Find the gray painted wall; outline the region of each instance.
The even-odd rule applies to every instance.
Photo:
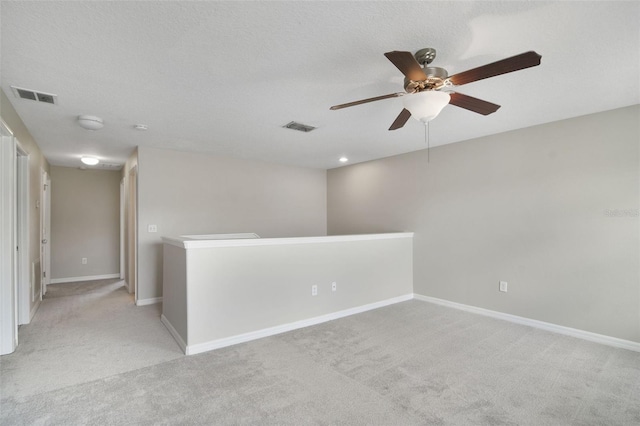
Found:
[[[138,300],[150,299],[162,296],[162,245],[161,236],[175,236],[191,234],[254,232],[263,237],[326,236],[326,171],[215,156],[211,155],[143,147],[138,148]],[[147,231],[150,224],[158,225],[158,233],[151,233]]]
[[[52,200],[51,213],[51,259],[52,279],[59,279],[116,274],[120,273],[120,187],[121,171],[90,170],[52,166],[51,171]],[[87,257],[87,265],[81,262],[83,257]]]
[[[414,231],[414,288],[416,293],[634,341],[640,342],[640,268],[639,185],[640,105],[528,128],[431,149],[429,163],[426,150],[331,170],[328,174],[328,233],[339,234],[391,231]],[[509,282],[508,294],[497,291],[500,279]]]

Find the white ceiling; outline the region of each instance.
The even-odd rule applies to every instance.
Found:
[[[430,124],[430,146],[434,146],[640,103],[640,2],[427,2],[159,2],[1,2],[1,84],[5,93],[52,165],[79,166],[80,155],[95,155],[107,163],[123,163],[137,145],[203,152],[317,168],[339,167],[338,158],[345,154],[354,163],[425,148],[423,125],[413,119],[396,132],[387,130],[402,108],[401,97],[330,112],[330,105],[401,91],[403,75],[383,56],[383,52],[434,47],[438,53],[433,65],[447,68],[449,75],[533,49],[543,56],[541,66],[461,86],[457,91],[502,105],[496,113],[485,117],[450,105]],[[57,94],[58,106],[14,98],[11,85]],[[80,113],[103,117],[104,129],[93,132],[79,128],[75,120]],[[306,134],[281,127],[293,120],[318,127]],[[150,126],[146,133],[132,129],[137,122]]]

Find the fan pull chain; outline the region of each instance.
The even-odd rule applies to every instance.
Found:
[[[428,164],[430,161],[430,130],[429,123],[431,122],[426,122],[425,125],[425,143],[427,146],[427,158]]]

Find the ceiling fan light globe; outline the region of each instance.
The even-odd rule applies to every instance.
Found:
[[[435,118],[450,101],[450,96],[447,92],[434,91],[424,91],[403,97],[404,107],[410,112],[412,117],[419,121],[426,123]]]

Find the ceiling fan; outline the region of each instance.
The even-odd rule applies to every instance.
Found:
[[[391,98],[404,96],[404,108],[392,124],[389,130],[395,130],[403,127],[411,116],[425,123],[436,117],[445,105],[450,104],[484,115],[488,115],[496,111],[501,106],[496,104],[455,92],[454,87],[480,80],[536,66],[541,63],[541,55],[533,51],[527,52],[449,76],[444,68],[428,66],[436,57],[436,51],[432,47],[419,50],[415,56],[406,51],[394,51],[383,54],[405,75],[404,86],[405,91],[332,106],[330,110],[335,110],[362,104]]]

